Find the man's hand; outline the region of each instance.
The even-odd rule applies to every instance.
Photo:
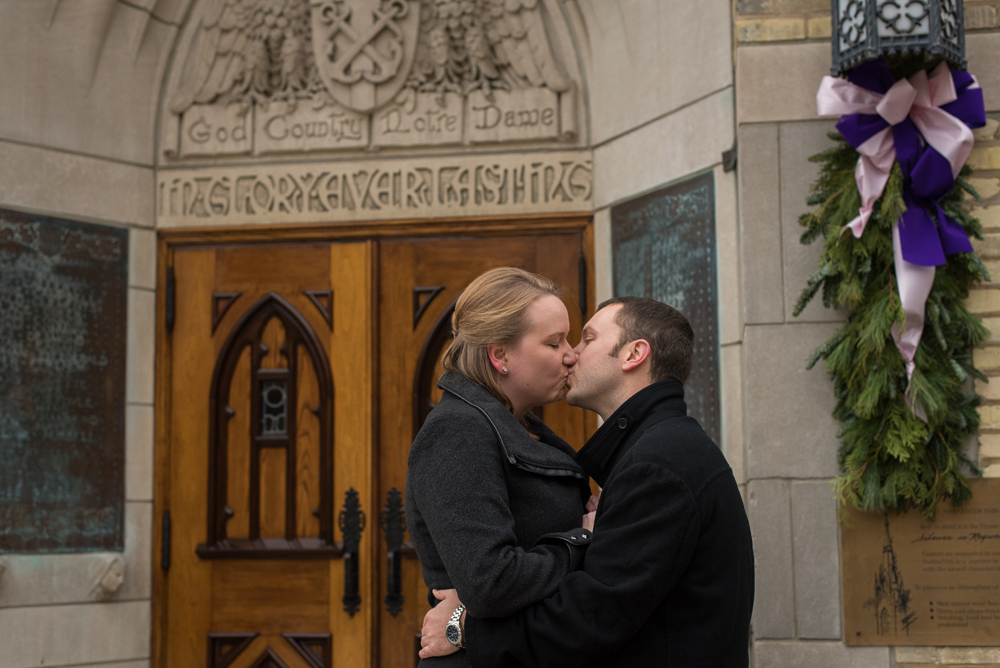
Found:
[[[597,511],[597,509],[600,498],[596,495],[591,495],[586,505],[586,509],[588,513]]]
[[[449,655],[459,650],[449,642],[445,634],[447,625],[457,607],[461,604],[456,590],[451,589],[445,590],[432,590],[435,597],[441,602],[427,613],[424,618],[421,634],[421,649],[418,656],[423,659]],[[465,612],[462,613],[463,629],[464,625]]]
[[[596,518],[596,511],[591,511],[584,515],[582,519],[582,528],[593,532]]]

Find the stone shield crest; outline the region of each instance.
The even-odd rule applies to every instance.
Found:
[[[311,25],[313,49],[317,68],[328,91],[339,104],[359,112],[368,112],[389,102],[404,85],[413,63],[420,22],[420,0],[311,0]]]

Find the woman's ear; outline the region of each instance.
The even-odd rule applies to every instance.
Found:
[[[504,347],[501,345],[488,345],[487,350],[491,365],[493,366],[498,373],[503,374],[507,373],[507,362]]]

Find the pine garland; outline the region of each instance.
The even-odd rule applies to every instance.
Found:
[[[978,476],[982,469],[964,453],[965,444],[978,432],[980,397],[971,391],[969,378],[987,379],[973,364],[972,350],[989,338],[989,330],[963,305],[972,286],[990,278],[977,253],[954,254],[938,269],[926,307],[923,337],[916,353],[910,393],[925,407],[927,423],[914,416],[904,399],[907,382],[905,364],[891,337],[892,324],[905,321],[894,274],[892,228],[904,210],[902,173],[897,162],[860,240],[840,231],[857,213],[861,203],[854,172],[859,155],[837,132],[828,133],[835,146],[809,158],[823,167],[806,204],[819,208],[800,217],[803,245],[826,238],[819,269],[809,280],[794,309],[797,316],[820,291],[825,307],[849,309],[848,322],[812,354],[806,366],[810,369],[822,358],[834,383],[837,404],[833,414],[841,423],[838,459],[842,474],[835,482],[839,499],[861,510],[879,512],[919,507],[932,519],[939,501],[948,497],[957,506],[972,496],[961,466],[965,465]],[[974,238],[982,240],[981,225],[961,205],[966,192],[977,200],[981,198],[966,180],[973,170],[965,165],[952,191],[941,202],[942,208]]]

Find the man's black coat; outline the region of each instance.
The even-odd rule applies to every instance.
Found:
[[[474,668],[525,666],[564,666],[712,668],[745,668],[748,664],[748,638],[754,588],[754,570],[751,535],[741,495],[727,461],[694,418],[687,417],[682,384],[670,378],[645,388],[620,406],[578,454],[578,461],[603,487],[594,534],[582,568],[564,578],[553,596],[503,619],[466,618],[467,649]]]

